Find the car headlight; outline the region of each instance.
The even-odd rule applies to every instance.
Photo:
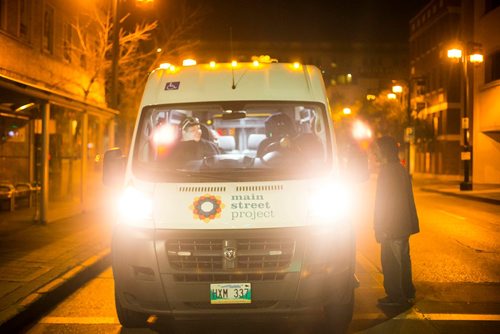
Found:
[[[137,189],[133,186],[127,186],[119,198],[117,205],[117,210],[118,222],[128,225],[140,227],[153,227],[153,222],[152,218],[153,214],[153,199],[147,194]]]
[[[324,183],[316,185],[312,190],[309,197],[309,213],[310,217],[314,218],[316,223],[325,224],[330,224],[339,221],[345,220],[351,217],[353,205],[352,204],[352,187],[345,183],[338,181],[325,181]]]

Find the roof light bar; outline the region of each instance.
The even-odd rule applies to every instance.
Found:
[[[182,65],[185,66],[193,66],[197,64],[196,60],[192,59],[184,59]]]

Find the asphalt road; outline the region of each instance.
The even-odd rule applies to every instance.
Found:
[[[358,239],[357,274],[361,284],[356,293],[356,301],[354,318],[350,329],[350,333],[497,333],[500,323],[500,217],[498,206],[430,193],[416,191],[416,198],[421,224],[421,232],[410,239],[415,284],[417,288],[417,302],[413,308],[407,311],[376,308],[376,300],[384,295],[380,270],[379,249],[373,237],[371,225],[371,214],[373,207],[373,183],[366,183],[357,196],[367,206],[356,211],[360,215],[355,219]],[[160,332],[195,333],[315,333],[317,329],[314,324],[294,321],[266,323],[212,322],[185,322],[172,325],[161,319],[150,318],[149,328],[143,329],[122,329],[117,320],[114,306],[112,273],[109,268],[70,296],[27,329],[27,333],[155,333]]]

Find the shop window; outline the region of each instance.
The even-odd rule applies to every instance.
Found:
[[[31,0],[20,0],[14,1],[0,0],[0,29],[5,31],[11,35],[27,41],[29,38],[29,29],[31,17]]]
[[[485,57],[486,58],[485,63],[485,83],[491,82],[496,80],[500,80],[500,51],[498,51]]]
[[[30,9],[29,0],[20,0],[19,5],[19,37],[25,40],[29,40],[30,13]]]
[[[485,13],[487,13],[491,11],[500,6],[500,0],[485,0]]]
[[[64,60],[68,62],[69,63],[71,63],[72,59],[72,49],[73,51],[72,40],[73,30],[72,26],[69,22],[65,22],[64,24],[63,37],[63,54]]]
[[[43,46],[43,50],[53,55],[54,47],[54,11],[53,7],[46,5],[44,9],[43,35],[43,40],[42,38]]]
[[[1,30],[5,30],[6,22],[6,10],[5,8],[6,4],[6,0],[0,0],[0,28]]]

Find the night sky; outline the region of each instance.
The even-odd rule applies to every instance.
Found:
[[[205,17],[197,33],[200,40],[229,40],[230,28],[232,28],[233,40],[272,41],[378,41],[400,42],[404,43],[408,41],[408,22],[415,14],[429,2],[428,0],[348,0],[344,1],[332,0],[231,0],[198,0],[192,3],[203,5]]]

